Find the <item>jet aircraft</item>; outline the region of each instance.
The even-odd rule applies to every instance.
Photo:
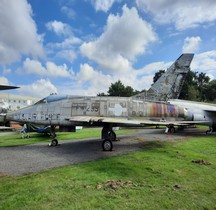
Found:
[[[174,125],[187,124],[188,122],[181,121],[188,118],[187,111],[183,107],[160,102],[148,102],[142,99],[138,100],[131,97],[104,97],[100,96],[96,97],[82,97],[70,96],[50,95],[33,105],[7,114],[7,119],[10,120],[22,123],[32,123],[40,125],[51,126],[51,131],[53,139],[51,144],[55,147],[58,143],[55,133],[55,127],[58,126],[60,131],[75,131],[75,126],[99,126],[103,127],[101,136],[103,141],[102,146],[103,150],[112,150],[113,145],[111,141],[116,139],[116,135],[112,128],[118,126],[122,126],[126,127],[130,126],[137,127],[142,127],[148,125],[156,125],[160,124],[165,125]],[[167,122],[160,122],[161,118],[166,118]]]
[[[32,106],[13,112],[7,114],[7,119],[23,123],[30,123],[47,126],[51,126],[51,131],[53,138],[52,143],[53,147],[59,143],[55,137],[55,126],[59,126],[61,131],[75,131],[75,125],[94,126],[99,126],[103,127],[102,132],[102,137],[103,141],[102,146],[104,150],[112,150],[113,145],[111,141],[116,139],[116,135],[112,128],[118,126],[132,126],[159,125],[157,124],[169,125],[170,129],[173,129],[173,125],[186,125],[190,122],[178,121],[187,119],[187,110],[180,106],[162,102],[149,102],[147,98],[141,97],[144,95],[137,95],[134,97],[85,97],[65,96],[51,95],[41,100]],[[182,54],[167,71],[149,90],[151,99],[160,100],[159,93],[164,97],[171,96],[175,96],[179,95],[182,84],[186,74],[188,73],[193,54]],[[159,120],[166,118],[166,122],[162,122]]]
[[[112,128],[118,126],[136,126],[141,127],[147,125],[156,125],[160,124],[169,125],[171,130],[174,125],[179,125],[180,122],[175,120],[184,120],[187,116],[187,111],[182,107],[162,102],[149,102],[150,99],[159,100],[163,100],[158,96],[160,95],[164,97],[171,96],[176,97],[180,92],[182,84],[186,75],[190,69],[189,67],[193,58],[193,54],[182,54],[168,69],[166,73],[151,87],[145,96],[141,95],[138,95],[134,97],[88,97],[64,96],[52,95],[45,98],[33,105],[7,114],[7,119],[22,123],[43,125],[51,127],[51,131],[53,138],[51,145],[56,146],[58,143],[55,133],[55,126],[59,126],[60,131],[75,131],[75,126],[99,126],[103,127],[101,135],[103,140],[102,146],[104,150],[112,150],[113,145],[111,141],[116,139],[116,135]],[[160,122],[162,118],[166,118],[166,122]]]

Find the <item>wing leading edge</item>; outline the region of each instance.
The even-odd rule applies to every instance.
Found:
[[[166,125],[184,126],[188,125],[197,124],[209,123],[209,121],[164,121],[166,122],[147,120],[136,120],[124,118],[117,118],[103,117],[85,116],[74,116],[67,119],[68,120],[72,123],[82,123],[90,125],[98,125],[107,123],[108,124],[113,124],[117,126],[135,126],[139,127],[155,125],[163,125],[168,126]]]

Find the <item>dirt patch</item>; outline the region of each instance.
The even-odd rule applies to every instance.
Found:
[[[104,183],[98,183],[96,187],[98,190],[101,189],[109,189],[116,190],[120,188],[127,187],[135,187],[139,186],[131,181],[115,180],[109,180]]]
[[[207,161],[200,159],[202,160],[192,160],[192,162],[197,164],[204,165],[211,165],[211,163]]]
[[[2,173],[1,174],[0,172],[0,177],[5,177],[9,175]]]

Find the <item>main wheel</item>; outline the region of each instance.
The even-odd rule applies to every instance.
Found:
[[[175,133],[175,128],[176,127],[173,126],[169,127],[169,133],[173,133],[171,134]]]
[[[113,145],[111,140],[107,139],[105,139],[102,144],[102,149],[105,151],[112,151]]]
[[[53,139],[51,145],[53,146],[57,146],[58,144],[58,140],[57,139]]]

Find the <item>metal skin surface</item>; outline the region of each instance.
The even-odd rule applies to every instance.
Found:
[[[187,116],[186,120],[195,121],[205,121],[202,123],[199,124],[209,125],[210,129],[209,131],[216,131],[216,104],[212,104],[199,102],[190,101],[174,99],[169,100],[170,103],[176,105],[183,106],[186,108],[188,117]]]
[[[143,100],[133,100],[132,98],[122,97],[82,97],[64,96],[52,95],[43,99],[34,105],[17,111],[8,113],[6,119],[24,123],[26,122],[31,123],[47,125],[62,125],[66,126],[77,125],[103,125],[103,122],[107,123],[111,123],[117,126],[121,124],[127,124],[136,125],[140,121],[139,125],[146,120],[151,120],[172,119],[177,119],[182,120],[187,117],[184,108],[177,105],[171,105],[171,104],[147,102]]]

